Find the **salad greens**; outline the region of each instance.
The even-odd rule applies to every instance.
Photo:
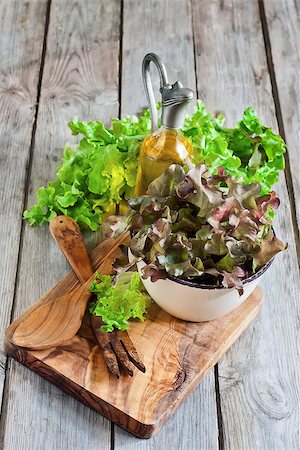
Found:
[[[24,218],[32,225],[42,225],[58,214],[68,215],[75,219],[82,228],[86,227],[96,231],[102,221],[103,213],[112,209],[113,205],[120,203],[123,198],[128,199],[133,195],[135,184],[139,151],[142,141],[151,130],[150,112],[146,109],[139,118],[135,116],[127,116],[120,120],[114,119],[110,128],[105,127],[100,121],[83,122],[76,119],[68,124],[74,136],[80,133],[83,137],[77,146],[65,146],[62,160],[56,171],[57,178],[46,186],[37,190],[37,203],[24,212]],[[201,101],[197,101],[194,114],[186,116],[185,123],[182,132],[190,138],[195,152],[195,163],[206,163],[211,173],[216,173],[219,166],[225,167],[227,173],[231,173],[234,178],[242,177],[245,184],[257,182],[261,185],[261,195],[268,194],[278,178],[278,171],[284,169],[284,159],[285,145],[283,139],[261,124],[254,110],[250,107],[245,110],[242,120],[233,129],[223,128],[224,116],[212,118]]]
[[[269,193],[273,185],[278,181],[279,171],[284,169],[284,154],[286,149],[284,140],[278,135],[274,134],[271,128],[267,128],[261,124],[257,115],[253,108],[249,107],[244,111],[242,120],[237,123],[234,129],[222,127],[225,119],[221,114],[215,120],[206,111],[203,102],[198,101],[194,115],[186,117],[183,131],[186,136],[191,138],[195,154],[195,163],[205,163],[209,169],[211,173],[216,173],[218,167],[222,166],[235,178],[243,177],[244,184],[258,182],[261,186],[261,195]]]
[[[139,260],[144,259],[147,263],[143,270],[143,278],[150,277],[152,281],[170,276],[193,280],[203,284],[221,284],[225,287],[235,287],[243,294],[243,279],[247,278],[264,266],[279,252],[287,246],[274,236],[272,229],[272,219],[269,213],[279,207],[279,201],[275,191],[260,197],[261,187],[257,182],[243,186],[241,179],[234,179],[231,174],[225,174],[224,168],[220,167],[216,175],[211,175],[204,164],[192,165],[186,173],[181,165],[173,164],[159,177],[150,184],[146,195],[129,199],[131,211],[128,217],[111,218],[111,228],[114,233],[124,230],[124,221],[128,223],[128,227],[131,231],[130,251]]]
[[[134,317],[144,322],[147,307],[152,300],[145,290],[142,283],[138,272],[124,272],[118,276],[115,284],[113,285],[114,277],[110,276],[96,274],[95,278],[90,287],[91,292],[95,293],[98,300],[90,305],[90,312],[97,316],[101,316],[105,325],[101,326],[102,331],[110,332],[115,329],[126,330],[129,325],[128,320]]]

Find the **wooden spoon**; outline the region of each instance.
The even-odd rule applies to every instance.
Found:
[[[75,261],[80,269],[76,273],[80,281],[86,282],[69,293],[61,296],[52,301],[41,306],[32,312],[16,329],[13,335],[12,340],[15,345],[32,349],[41,350],[61,345],[66,341],[75,336],[81,325],[88,301],[91,295],[89,287],[94,278],[94,272],[92,276],[85,276],[93,272],[92,270],[86,249],[78,233],[74,232],[71,233],[66,230],[70,228],[70,223],[66,222],[66,226],[64,231],[63,222],[64,220],[68,221],[68,218],[60,216],[57,220],[53,220],[50,231],[60,223],[60,234],[55,233],[55,239],[63,239],[72,250],[74,257],[74,267],[76,266]],[[96,271],[108,276],[111,272],[111,260],[110,256],[117,251],[119,246],[124,240],[128,238],[127,232],[115,239],[110,250],[99,265]]]
[[[133,376],[134,367],[137,367],[140,371],[145,372],[145,367],[138,354],[127,332],[123,331],[115,330],[109,333],[103,332],[100,327],[104,324],[101,317],[90,314],[90,324],[94,334],[96,341],[102,350],[105,361],[111,373],[119,379],[120,373],[119,365],[131,376]],[[53,237],[66,257],[77,276],[83,285],[88,280],[93,273],[93,268],[80,230],[76,222],[71,217],[61,216],[53,219],[50,224],[50,230]]]

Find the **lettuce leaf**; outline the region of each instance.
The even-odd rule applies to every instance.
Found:
[[[112,217],[108,224],[112,236],[127,228],[131,230],[130,250],[134,257],[148,261],[142,272],[143,278],[151,277],[152,282],[169,275],[186,279],[195,279],[206,284],[208,275],[213,284],[222,284],[226,287],[236,287],[241,295],[243,291],[242,280],[250,276],[264,266],[278,253],[286,249],[287,245],[273,235],[271,214],[281,205],[275,191],[260,197],[261,187],[259,183],[243,184],[241,179],[234,179],[231,174],[226,174],[223,168],[219,168],[216,175],[212,175],[204,164],[192,165],[186,173],[180,165],[173,164],[150,184],[146,195],[129,200],[129,204],[132,208],[127,217]]]
[[[242,120],[237,123],[235,128],[231,129],[222,127],[224,119],[221,115],[215,119],[206,111],[203,102],[198,100],[194,114],[186,117],[183,133],[191,139],[195,153],[195,163],[206,163],[211,173],[216,173],[219,166],[223,166],[235,179],[242,177],[245,184],[257,182],[261,184],[261,195],[269,193],[273,185],[278,181],[279,171],[284,169],[284,154],[286,150],[284,141],[280,136],[273,133],[272,129],[262,125],[254,109],[250,106],[244,111]]]
[[[106,332],[110,332],[115,329],[122,330],[128,329],[129,325],[129,319],[134,318],[144,321],[146,311],[151,299],[145,290],[142,283],[138,272],[124,272],[118,276],[116,284],[112,285],[114,277],[110,276],[96,274],[95,279],[91,284],[90,289],[97,297],[97,301],[90,305],[90,312],[97,316],[101,316],[104,323],[101,329]]]
[[[120,204],[122,200],[131,198],[134,194],[139,152],[142,141],[151,130],[151,123],[149,111],[145,109],[140,116],[127,116],[121,119],[113,119],[110,129],[97,120],[89,122],[80,121],[76,118],[69,124],[72,134],[83,136],[78,145],[72,147],[67,144],[64,149],[62,160],[56,171],[57,179],[49,183],[47,187],[41,187],[37,192],[37,203],[24,212],[24,218],[32,225],[42,225],[58,214],[64,214],[73,217],[82,228],[97,230],[102,221],[103,214],[113,208],[115,204]],[[244,184],[260,183],[262,196],[269,194],[273,185],[277,182],[280,170],[284,170],[284,160],[285,144],[282,138],[261,124],[255,111],[250,107],[244,111],[243,118],[234,128],[223,128],[225,117],[220,115],[214,119],[206,110],[203,103],[198,99],[194,114],[186,116],[182,133],[191,140],[194,150],[194,163],[205,163],[211,173],[216,174],[220,166],[224,167],[227,174],[231,174],[234,179],[242,178]]]

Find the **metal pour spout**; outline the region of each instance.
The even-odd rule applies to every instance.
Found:
[[[149,53],[144,57],[142,65],[142,73],[144,85],[149,105],[152,123],[152,131],[155,131],[158,127],[158,122],[156,105],[150,74],[150,62],[152,61],[157,67],[160,79],[160,90],[162,97],[162,114],[161,121],[163,126],[170,129],[178,129],[183,126],[187,105],[193,99],[194,93],[191,89],[184,88],[181,82],[177,81],[173,84],[169,84],[165,65],[157,55],[153,53]]]

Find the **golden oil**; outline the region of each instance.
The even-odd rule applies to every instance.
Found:
[[[182,135],[180,131],[162,127],[146,137],[141,147],[139,159],[139,164],[137,176],[137,181],[135,191],[135,195],[138,196],[146,194],[149,185],[152,181],[163,173],[172,163],[183,164],[187,157],[191,158],[193,155],[193,148],[189,140]]]

